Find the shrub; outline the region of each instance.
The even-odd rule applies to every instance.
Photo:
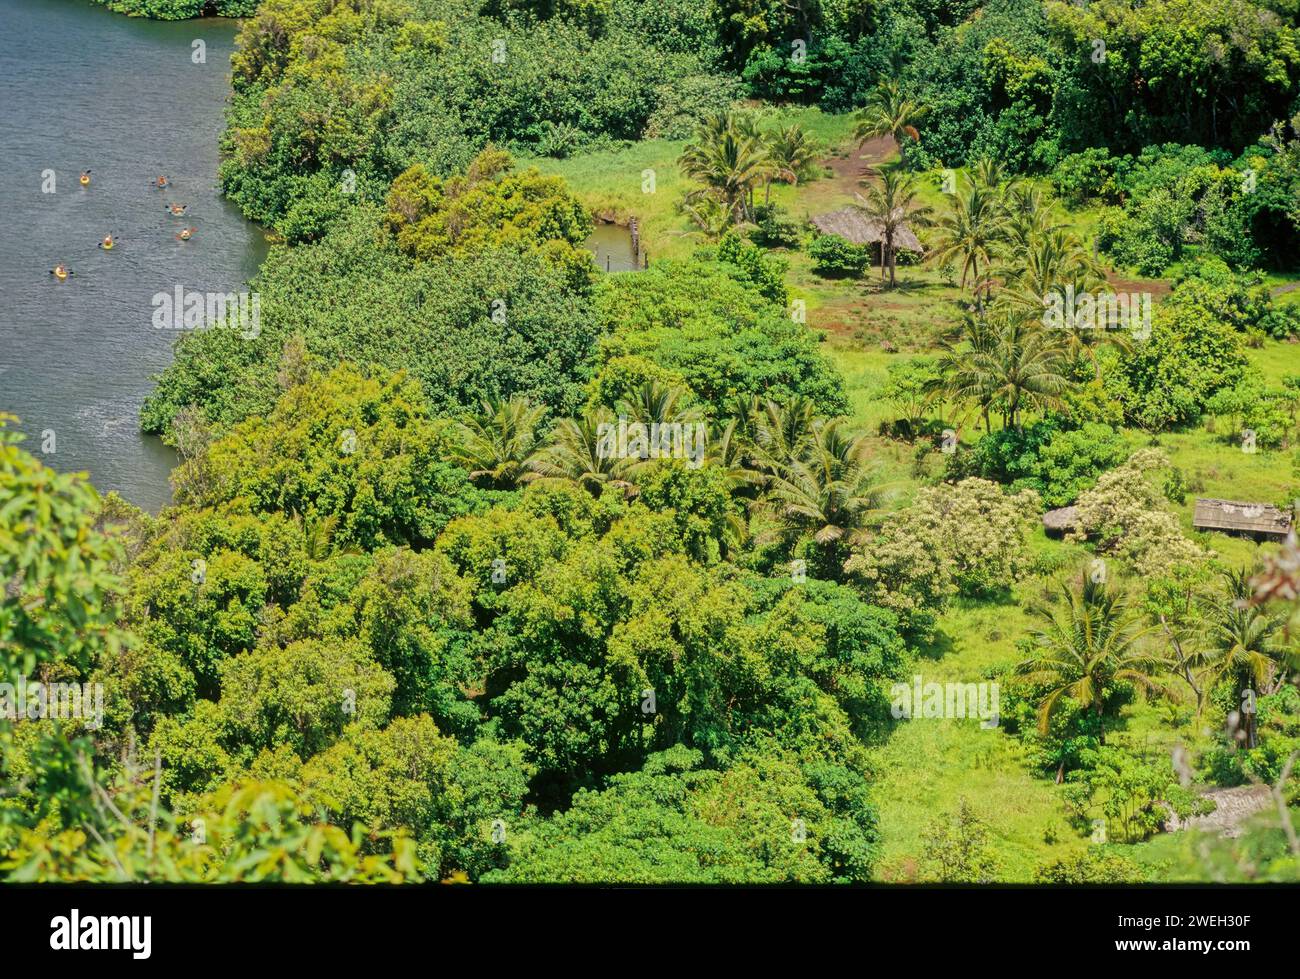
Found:
[[[1074,500],[1080,492],[1093,485],[1100,473],[1119,464],[1124,459],[1124,439],[1108,425],[1089,421],[1077,429],[1062,429],[1060,419],[1053,417],[1020,429],[1006,429],[984,435],[970,451],[954,454],[949,470],[950,474],[974,475],[1038,492],[1047,507],[1065,506]]]
[[[955,484],[921,489],[913,506],[890,514],[878,532],[857,549],[845,564],[845,570],[871,603],[895,610],[909,631],[925,632],[935,616],[953,595],[986,596],[1007,591],[1031,566],[1026,543],[1026,523],[1039,509],[1036,494],[1027,491],[1010,497],[994,483],[973,477]]]
[[[753,241],[764,247],[795,247],[799,244],[801,235],[798,223],[784,216],[780,208],[773,204],[767,204],[756,207],[756,227],[752,234]]]
[[[867,246],[854,244],[837,235],[820,235],[813,240],[808,252],[812,259],[814,272],[827,277],[856,277],[862,274],[871,260],[870,251]]]
[[[1133,350],[1122,359],[1119,370],[1106,379],[1129,419],[1148,429],[1157,430],[1195,420],[1205,409],[1210,398],[1223,389],[1232,387],[1243,377],[1247,363],[1238,324],[1250,321],[1234,297],[1235,288],[1220,289],[1199,278],[1191,278],[1180,283],[1154,313],[1151,338],[1134,345]]]
[[[1091,199],[1099,199],[1112,204],[1119,199],[1121,188],[1118,177],[1128,159],[1123,157],[1112,157],[1105,148],[1093,147],[1083,151],[1065,156],[1052,171],[1051,180],[1056,192],[1068,202],[1077,205]]]
[[[1176,516],[1166,508],[1164,495],[1153,483],[1148,473],[1169,467],[1168,459],[1157,449],[1145,449],[1136,453],[1123,465],[1101,476],[1094,487],[1083,492],[1077,500],[1077,529],[1070,535],[1072,539],[1093,541],[1099,552],[1111,554],[1130,562],[1140,576],[1151,577],[1168,572],[1175,565],[1200,561],[1207,555],[1201,548],[1183,536]]]
[[[596,289],[597,313],[607,333],[600,343],[600,363],[631,355],[641,357],[680,377],[703,404],[722,407],[738,397],[764,396],[781,402],[797,394],[809,398],[823,415],[832,416],[848,412],[842,380],[818,350],[813,334],[803,325],[793,321],[787,311],[764,298],[736,265],[697,261],[663,261],[636,275],[605,277]]]
[[[761,296],[783,307],[789,297],[784,283],[785,261],[765,254],[761,247],[744,240],[733,230],[727,232],[720,241],[717,250],[717,259],[732,266],[740,273],[734,277],[741,281],[754,284]]]

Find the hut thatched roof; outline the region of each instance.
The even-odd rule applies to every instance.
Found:
[[[1068,506],[1044,512],[1042,520],[1045,530],[1052,533],[1062,534],[1075,528],[1078,522],[1076,506]]]
[[[1291,528],[1292,514],[1269,504],[1254,503],[1206,498],[1196,498],[1192,523],[1195,528],[1273,537],[1284,538]]]
[[[840,236],[855,244],[875,244],[881,241],[882,235],[881,221],[868,217],[860,208],[850,206],[831,212],[811,217],[811,223],[822,233]],[[916,235],[907,224],[903,223],[895,232],[895,247],[921,253],[925,251]]]

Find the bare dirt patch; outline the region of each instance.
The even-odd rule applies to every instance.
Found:
[[[1168,295],[1172,290],[1169,283],[1161,280],[1137,280],[1125,278],[1113,269],[1107,269],[1106,274],[1107,283],[1117,292],[1130,293],[1150,293],[1153,301],[1157,301]]]

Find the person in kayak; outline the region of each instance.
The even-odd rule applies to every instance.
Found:
[[[197,228],[193,227],[188,227],[181,230],[175,237],[180,240],[185,241],[190,239],[193,233],[197,232]]]
[[[168,178],[160,174],[155,180],[150,183],[158,189],[164,189],[169,186],[169,182]]]
[[[104,250],[110,250],[115,246],[117,239],[111,234],[104,237],[99,244],[98,247]]]
[[[86,186],[90,184],[90,178],[91,170],[87,169],[81,173],[79,181],[82,186]]]
[[[73,274],[71,269],[61,263],[50,270],[50,274],[54,275],[60,281],[64,280]]]
[[[184,205],[173,203],[168,205],[167,210],[174,216],[181,216],[186,212],[188,205]]]

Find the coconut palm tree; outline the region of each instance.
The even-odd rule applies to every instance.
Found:
[[[984,156],[975,161],[970,167],[972,179],[979,186],[987,190],[998,192],[1009,177],[1009,171],[1004,162],[990,156]]]
[[[1105,276],[1074,233],[1060,229],[1053,229],[1049,232],[1032,234],[1023,248],[1015,251],[1017,261],[1004,264],[998,270],[1013,300],[1022,302],[1032,309],[1042,312],[1047,298],[1054,293],[1061,294],[1066,287],[1073,287],[1078,293],[1094,291],[1105,285]]]
[[[1053,208],[1051,199],[1042,189],[1027,182],[1014,182],[1005,188],[1000,200],[1005,217],[1003,232],[1010,254],[1027,251],[1037,238],[1065,228],[1064,224],[1060,222]]]
[[[466,417],[458,425],[459,441],[452,453],[452,460],[470,470],[471,479],[486,483],[495,488],[509,489],[528,479],[532,471],[531,465],[540,448],[536,432],[545,414],[544,406],[534,406],[523,396],[517,395],[509,399],[493,398],[483,401],[481,412]]]
[[[697,193],[689,196],[681,204],[682,213],[698,228],[705,238],[712,241],[721,238],[732,225],[732,213],[724,203],[715,197]]]
[[[972,281],[977,304],[989,287],[989,280],[980,278],[981,268],[987,269],[992,265],[1002,246],[1006,223],[1006,211],[997,192],[974,183],[964,192],[959,191],[954,196],[951,209],[937,221],[937,237],[933,244],[933,257],[940,263],[953,259],[960,261],[961,273],[960,288],[965,289],[968,279]]]
[[[732,114],[719,114],[700,126],[692,143],[688,144],[678,162],[687,177],[705,186],[687,196],[688,204],[702,196],[711,196],[723,204],[732,223],[753,221],[752,198],[754,188],[772,172],[772,165],[761,137],[745,131]]]
[[[767,137],[766,143],[769,159],[772,166],[772,176],[767,185],[765,203],[770,200],[770,190],[771,180],[781,180],[791,185],[796,185],[815,163],[819,150],[818,145],[809,138],[805,130],[796,123],[784,128],[779,128]]]
[[[616,430],[617,424],[607,411],[563,419],[556,426],[551,443],[531,464],[538,478],[546,480],[561,480],[576,483],[597,497],[605,486],[617,487],[627,495],[635,495],[635,486],[627,477],[629,473],[629,460],[620,456],[617,451],[611,451],[610,432]]]
[[[998,342],[998,331],[992,321],[986,316],[967,313],[958,332],[944,340],[937,364],[938,379],[929,386],[931,396],[948,400],[957,404],[972,403],[978,408],[983,419],[986,433],[991,431],[989,415],[994,395],[994,387],[988,375],[980,366],[980,358],[989,356]]]
[[[1005,427],[1019,427],[1023,410],[1029,408],[1060,408],[1061,396],[1071,384],[1065,374],[1066,360],[1060,339],[1031,318],[1019,315],[1008,315],[996,324],[996,340],[973,354],[971,368],[982,380],[984,392],[1003,413]]]
[[[1269,613],[1259,604],[1253,604],[1249,572],[1244,568],[1224,572],[1225,593],[1207,607],[1208,625],[1204,658],[1207,664],[1205,687],[1210,689],[1222,682],[1231,681],[1234,686],[1235,703],[1244,706],[1247,689],[1260,695],[1275,692],[1285,678],[1289,652],[1282,635],[1282,620]],[[1247,748],[1256,747],[1255,715],[1252,702],[1242,713]]]
[[[654,380],[649,380],[629,390],[619,399],[617,407],[619,415],[626,417],[629,422],[639,422],[647,425],[655,423],[692,422],[701,418],[700,408],[686,404],[691,395],[685,387],[667,384]]]
[[[1144,651],[1140,642],[1146,632],[1140,616],[1120,590],[1086,575],[1078,590],[1063,582],[1061,588],[1067,605],[1060,616],[1046,606],[1036,605],[1029,611],[1043,623],[1032,638],[1032,654],[1015,668],[1022,682],[1047,690],[1037,708],[1038,730],[1046,735],[1051,717],[1067,696],[1096,718],[1099,741],[1104,744],[1106,703],[1117,682],[1127,681],[1148,692],[1160,692],[1168,688],[1163,675],[1168,663]]]
[[[1089,296],[1094,298],[1107,289],[1104,272],[1073,233],[1058,229],[1033,239],[1020,267],[999,269],[1008,287],[1004,295],[1009,304],[1044,319],[1053,299],[1063,305],[1067,297]],[[1095,377],[1101,377],[1100,350],[1108,345],[1124,353],[1131,349],[1130,334],[1109,323],[1081,322],[1077,319],[1063,318],[1063,322],[1054,325],[1061,337],[1066,351],[1072,359],[1091,361]]]
[[[987,315],[968,315],[958,336],[946,340],[938,364],[941,381],[935,385],[935,392],[957,402],[974,402],[981,411],[986,431],[990,430],[989,413],[994,409],[1002,411],[1004,427],[1018,427],[1025,409],[1060,408],[1062,396],[1071,383],[1065,372],[1067,366],[1066,349],[1059,335],[1042,327],[1030,313],[998,307]]]
[[[723,471],[728,492],[738,497],[752,497],[760,486],[764,485],[767,478],[764,473],[754,467],[753,460],[755,449],[746,432],[745,422],[738,418],[731,418],[711,432],[706,455],[706,463]]]
[[[817,416],[815,404],[804,396],[796,395],[783,404],[770,400],[765,401],[759,410],[751,416],[755,460],[758,467],[770,474],[776,473],[803,457],[812,438]]]
[[[911,177],[897,170],[873,171],[869,175],[879,176],[878,182],[867,184],[866,195],[858,195],[858,202],[855,206],[880,230],[881,271],[882,285],[887,271],[889,288],[896,285],[896,254],[904,228],[928,224],[931,209],[920,202],[918,187]]]
[[[928,111],[925,107],[905,96],[896,81],[881,82],[870,95],[864,108],[857,113],[854,135],[859,144],[871,139],[887,135],[892,137],[900,148],[900,162],[906,166],[906,144],[920,140],[916,125]]]
[[[878,513],[889,489],[879,480],[879,471],[868,457],[865,437],[847,434],[840,419],[818,418],[815,422],[802,454],[786,461],[777,468],[769,481],[762,508],[775,519],[783,537],[808,540],[817,547],[821,575],[836,577],[843,565],[847,547],[862,534],[870,517]]]

